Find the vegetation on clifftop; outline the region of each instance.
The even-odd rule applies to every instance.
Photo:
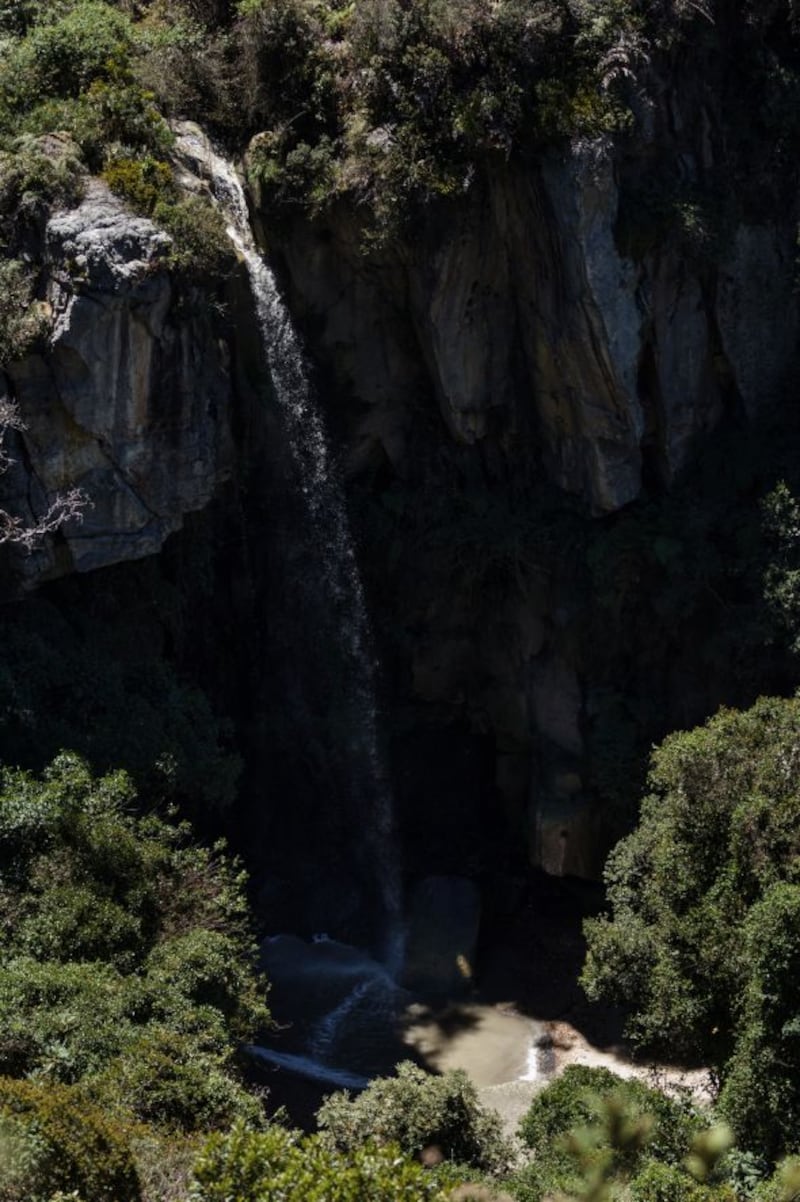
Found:
[[[91,169],[121,180],[118,162],[167,161],[171,140],[169,118],[195,119],[240,151],[254,137],[247,160],[251,179],[272,211],[319,211],[344,195],[358,206],[376,236],[386,236],[423,204],[465,192],[485,165],[523,157],[571,139],[597,139],[634,129],[652,105],[661,67],[681,52],[724,62],[736,81],[729,100],[740,107],[741,92],[750,92],[741,132],[748,172],[768,188],[768,168],[795,154],[798,31],[790,3],[724,5],[708,0],[419,0],[155,0],[135,4],[125,0],[32,0],[0,9],[0,137],[10,149],[18,137],[67,130]],[[696,197],[683,196],[674,203],[692,207],[693,223],[704,219]],[[739,178],[732,158],[728,184]]]

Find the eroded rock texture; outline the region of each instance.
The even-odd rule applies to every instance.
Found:
[[[641,494],[643,461],[650,459],[666,484],[688,463],[727,405],[740,405],[753,418],[784,389],[794,364],[799,320],[794,283],[794,230],[790,213],[783,224],[743,222],[730,232],[714,264],[692,256],[678,234],[669,234],[635,261],[618,246],[619,195],[615,160],[608,147],[594,146],[548,156],[528,171],[496,170],[461,204],[382,253],[366,253],[350,212],[320,226],[298,225],[282,247],[296,307],[310,331],[314,346],[333,363],[339,382],[363,414],[348,432],[354,466],[359,466],[368,443],[377,439],[390,460],[400,467],[409,407],[425,389],[434,391],[449,438],[462,445],[518,442],[559,487],[584,499],[597,514],[616,510]]]
[[[47,226],[45,251],[46,295],[52,321],[48,350],[8,367],[8,391],[18,405],[26,427],[17,447],[15,466],[3,482],[5,504],[13,512],[37,516],[57,492],[78,485],[91,501],[81,523],[73,523],[20,565],[28,585],[74,570],[82,572],[155,553],[188,513],[203,508],[233,469],[233,447],[230,428],[232,392],[228,347],[219,340],[213,318],[212,291],[184,287],[177,289],[165,263],[171,240],[149,220],[135,216],[99,181],[91,180],[82,203],[71,212],[53,214]]]
[[[598,524],[645,494],[663,494],[696,459],[725,418],[753,423],[787,393],[796,364],[798,308],[794,284],[795,233],[793,207],[740,210],[718,223],[681,199],[637,201],[647,167],[602,143],[548,153],[525,167],[496,165],[461,201],[431,213],[383,249],[369,249],[352,210],[341,208],[315,224],[298,221],[279,245],[290,302],[325,373],[329,409],[356,491],[367,489],[386,521],[367,547],[379,637],[384,635],[392,689],[419,724],[399,754],[413,847],[427,871],[425,812],[450,805],[445,826],[462,832],[464,813],[477,813],[488,790],[527,843],[533,862],[555,873],[597,874],[608,846],[605,800],[597,790],[593,747],[611,724],[608,694],[619,688],[634,724],[652,703],[651,733],[700,720],[726,697],[724,685],[663,646],[624,646],[617,669],[590,664],[594,600],[577,588],[579,550],[565,532],[551,536],[546,570],[539,571],[534,491],[545,483],[561,495],[565,514],[575,507]],[[703,167],[687,148],[675,162],[694,188]],[[635,659],[651,664],[649,681],[629,669]],[[438,746],[449,767],[437,773],[429,768]],[[460,841],[454,837],[448,869],[458,871]],[[476,786],[474,757],[482,758],[482,786]],[[436,735],[448,729],[460,752]]]

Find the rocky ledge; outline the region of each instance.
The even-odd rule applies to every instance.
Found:
[[[47,347],[6,369],[5,393],[18,405],[25,427],[9,448],[15,462],[3,480],[2,503],[10,512],[36,518],[59,491],[80,486],[90,500],[81,522],[71,522],[19,565],[25,588],[71,571],[82,572],[155,553],[169,534],[180,528],[185,514],[203,508],[232,472],[234,448],[230,425],[233,393],[229,346],[220,337],[210,292],[185,283],[178,284],[167,267],[171,238],[148,219],[133,215],[102,181],[92,179],[78,208],[52,215],[44,233],[45,294],[52,325]]]

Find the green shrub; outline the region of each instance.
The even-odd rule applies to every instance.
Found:
[[[0,969],[0,1071],[19,1076],[30,1073],[67,1083],[73,1083],[98,1072],[135,1037],[136,1028],[131,1011],[135,1011],[138,990],[129,990],[124,977],[103,963],[67,964],[53,962],[41,963],[25,957],[7,957]]]
[[[140,1121],[158,1130],[191,1134],[226,1129],[239,1119],[254,1128],[260,1125],[263,1115],[262,1100],[258,1094],[244,1087],[232,1061],[231,1049],[224,1046],[224,1037],[207,1044],[205,1031],[185,1031],[151,1021],[128,1041],[123,1052],[98,1075],[86,1082],[85,1088],[97,1102],[123,1114],[130,1112]],[[185,1017],[188,1026],[192,1026],[192,1014],[187,1010]]]
[[[743,1144],[773,1156],[778,1151],[800,1152],[800,1017],[797,1002],[800,992],[800,884],[777,883],[750,910],[744,928],[745,952],[750,970],[745,995],[741,1001],[738,1037],[735,1050],[725,1069],[725,1082],[719,1098],[719,1109],[732,1124]]]
[[[238,1040],[251,1040],[269,1023],[264,984],[254,972],[243,877],[218,846],[210,851],[189,843],[187,827],[173,828],[155,816],[137,817],[130,811],[137,797],[128,777],[120,772],[97,780],[76,756],[61,755],[39,781],[26,772],[6,770],[0,786],[0,862],[4,864],[0,942],[0,1068],[7,1073],[83,1085],[105,1108],[175,1130],[228,1126],[236,1117],[258,1122],[260,1099],[243,1088],[233,1059]]]
[[[556,1140],[571,1130],[583,1126],[596,1120],[601,1101],[605,1097],[617,1098],[631,1116],[648,1116],[652,1121],[648,1142],[648,1155],[667,1163],[678,1164],[686,1154],[695,1135],[709,1123],[688,1099],[675,1100],[637,1080],[624,1079],[604,1068],[570,1065],[535,1098],[520,1124],[519,1133],[524,1143],[538,1155],[549,1154]]]
[[[226,232],[224,219],[217,209],[201,197],[189,196],[173,203],[162,201],[157,203],[153,212],[153,220],[165,229],[173,238],[173,248],[170,255],[170,264],[174,269],[191,277],[223,277],[231,271],[235,263],[233,248]]]
[[[417,1156],[429,1147],[436,1147],[445,1159],[491,1171],[501,1169],[510,1160],[510,1150],[503,1137],[499,1116],[479,1105],[475,1088],[463,1071],[452,1071],[433,1077],[410,1062],[398,1064],[396,1077],[376,1079],[358,1096],[352,1099],[346,1092],[330,1095],[318,1112],[318,1122],[328,1146],[347,1153],[369,1140],[396,1144],[408,1155]]]
[[[67,131],[80,147],[88,166],[95,171],[101,170],[110,151],[118,155],[120,147],[129,154],[133,150],[151,151],[157,158],[166,153],[175,141],[169,127],[153,103],[153,97],[133,82],[97,81],[76,99],[48,99],[37,105],[26,114],[21,123],[30,134],[43,135],[54,129]]]
[[[708,1127],[708,1119],[695,1109],[687,1098],[672,1099],[638,1081],[622,1079],[606,1069],[569,1065],[564,1073],[537,1095],[520,1124],[519,1135],[534,1154],[532,1162],[515,1173],[509,1189],[520,1202],[537,1202],[554,1192],[580,1193],[587,1181],[627,1181],[640,1175],[653,1160],[671,1171],[689,1188],[695,1184],[681,1166],[697,1135]]]
[[[758,1202],[796,1202],[800,1191],[800,1158],[789,1158],[780,1164],[772,1177],[756,1190],[754,1197]]]
[[[43,314],[33,300],[33,278],[24,264],[18,260],[0,259],[0,367],[22,358],[31,350],[46,328]]]
[[[5,1120],[5,1134],[16,1144],[9,1154],[20,1157],[12,1167],[22,1175],[28,1174],[24,1196],[33,1197],[60,1191],[77,1191],[84,1202],[139,1202],[140,1189],[130,1148],[130,1133],[88,1102],[77,1090],[63,1086],[0,1078],[0,1119]]]
[[[589,949],[583,980],[590,995],[623,998],[634,1010],[629,1030],[642,1043],[709,1058],[723,1078],[726,1112],[742,1139],[766,1140],[763,1151],[793,1150],[800,1113],[798,1042],[791,999],[800,984],[800,946],[794,933],[799,914],[795,883],[800,799],[793,765],[800,740],[800,699],[761,699],[748,712],[722,711],[702,728],[670,736],[653,754],[649,796],[644,800],[639,828],[613,851],[605,871],[613,917],[587,922]]]
[[[77,146],[62,135],[53,134],[43,138],[24,136],[16,140],[10,150],[0,152],[0,215],[17,218],[37,212],[41,207],[59,204],[67,206],[76,203],[82,194],[83,172]]]
[[[631,1202],[737,1202],[736,1192],[727,1184],[712,1186],[699,1183],[677,1166],[650,1160],[630,1184],[630,1194]]]
[[[101,174],[113,192],[128,201],[138,211],[150,216],[159,202],[172,200],[174,193],[173,175],[169,164],[150,155],[145,155],[139,158],[124,157],[111,159]]]
[[[200,4],[180,5],[167,7],[152,5],[136,29],[136,54],[132,69],[140,85],[154,96],[160,111],[169,116],[200,119],[207,130],[229,133],[241,127],[242,111],[241,80],[233,52],[232,39],[228,29],[203,24],[204,18],[198,11]]]
[[[76,98],[95,81],[107,78],[127,63],[132,49],[132,28],[130,20],[118,9],[100,0],[79,0],[58,17],[34,24],[9,57],[4,69],[0,69],[0,90],[8,94],[15,109],[30,109],[43,97]]]
[[[0,0],[0,33],[21,36],[25,34],[40,4],[40,0]]]
[[[252,1132],[238,1124],[229,1135],[212,1137],[195,1165],[191,1202],[306,1202],[444,1202],[444,1196],[422,1167],[408,1160],[394,1146],[367,1144],[353,1149],[348,1153],[337,1152],[318,1136],[302,1137],[297,1133],[274,1126],[263,1132]]]

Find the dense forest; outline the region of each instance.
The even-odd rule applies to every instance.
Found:
[[[800,434],[797,419],[797,240],[800,217],[800,11],[780,0],[0,0],[0,1077],[0,1202],[551,1202],[794,1202],[800,1192]],[[261,940],[287,931],[375,951],[421,881],[467,879],[481,898],[480,954],[505,926],[537,923],[522,901],[540,873],[605,882],[587,923],[581,985],[590,1003],[619,1006],[637,1065],[676,1063],[707,1073],[703,1096],[670,1080],[574,1064],[534,1091],[518,1129],[507,1129],[463,1070],[426,1071],[410,1058],[352,1092],[328,1090],[312,1124],[276,1102],[252,1052],[277,1032]],[[481,974],[459,951],[452,970],[474,988]],[[262,305],[268,264],[286,309]],[[269,350],[268,324],[301,331]],[[292,392],[293,416],[279,417],[280,392]],[[323,399],[319,425],[305,390]]]

